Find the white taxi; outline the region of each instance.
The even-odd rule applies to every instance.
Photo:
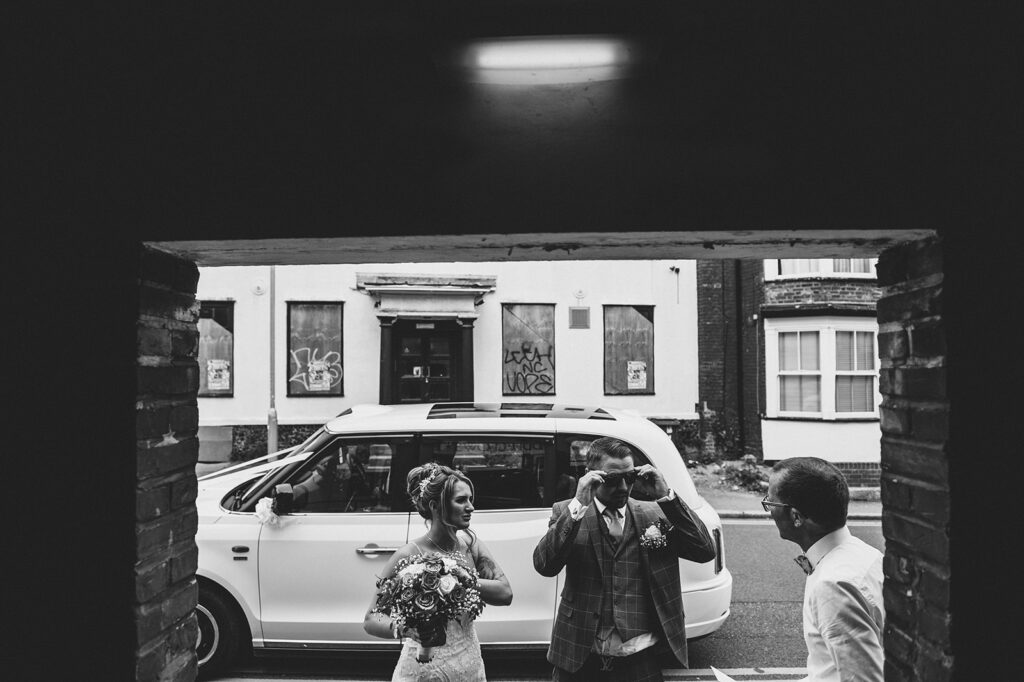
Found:
[[[438,403],[353,407],[327,423],[301,445],[199,478],[198,661],[204,675],[225,669],[244,646],[256,654],[288,651],[397,650],[399,643],[369,637],[363,630],[363,618],[378,575],[392,553],[425,530],[423,519],[413,511],[406,493],[406,473],[419,464],[434,461],[465,471],[475,484],[472,530],[485,540],[510,580],[515,596],[511,606],[485,609],[476,626],[482,649],[546,650],[564,576],[545,578],[533,569],[533,549],[546,530],[553,502],[573,496],[591,440],[610,435],[632,446],[636,467],[649,462],[662,471],[669,485],[700,516],[717,544],[716,559],[702,564],[679,561],[688,639],[716,631],[729,616],[733,580],[725,565],[722,528],[718,513],[700,497],[674,444],[661,428],[642,416],[621,410],[533,403]],[[267,498],[275,500],[275,514],[267,514]]]

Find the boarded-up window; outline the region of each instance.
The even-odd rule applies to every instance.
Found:
[[[199,396],[208,397],[231,397],[233,393],[233,302],[200,302],[200,315],[197,325],[199,333],[198,359],[200,372]]]
[[[288,368],[287,395],[292,396],[343,396],[342,335],[342,303],[304,302],[289,302],[288,307]]]
[[[604,310],[604,391],[605,395],[654,394],[654,306],[605,305]]]
[[[554,304],[503,304],[503,374],[502,383],[503,395],[551,395],[555,393],[554,336]]]

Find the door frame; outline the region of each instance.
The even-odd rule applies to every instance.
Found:
[[[381,316],[380,379],[380,404],[397,404],[399,400],[398,383],[400,378],[397,371],[398,359],[395,350],[399,337],[403,332],[403,327],[417,323],[435,323],[435,331],[445,331],[452,334],[451,388],[449,400],[444,402],[472,402],[474,398],[473,359],[473,328],[475,319],[466,317],[388,316]]]

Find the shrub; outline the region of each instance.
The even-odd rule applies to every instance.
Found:
[[[746,455],[740,460],[727,461],[722,464],[722,475],[727,482],[748,490],[759,492],[767,489],[769,475],[767,467],[758,464],[755,455]]]

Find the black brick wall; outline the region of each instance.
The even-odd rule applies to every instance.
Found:
[[[194,613],[197,597],[195,574],[198,553],[195,540],[198,518],[195,504],[197,489],[195,466],[198,456],[198,381],[196,320],[199,312],[195,299],[198,270],[195,264],[147,249],[142,252],[139,313],[137,322],[136,481],[135,525],[135,680],[194,680],[198,669],[194,649],[198,632]]]
[[[884,398],[880,408],[882,433],[881,486],[886,547],[884,595],[887,615],[885,631],[886,679],[937,682],[954,679],[952,633],[954,624],[949,597],[950,569],[950,471],[947,457],[948,421],[947,381],[943,307],[943,261],[940,241],[931,240],[888,250],[881,255],[878,270],[884,293],[877,307],[880,330],[880,387]],[[975,679],[968,674],[956,679]]]

